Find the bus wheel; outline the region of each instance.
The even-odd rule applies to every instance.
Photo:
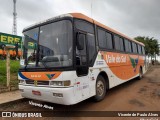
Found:
[[[104,77],[100,76],[98,76],[96,83],[96,96],[95,94],[94,98],[95,101],[99,101],[103,100],[106,94],[106,83]]]
[[[143,71],[141,67],[139,69],[139,73],[138,80],[141,80],[143,76]]]

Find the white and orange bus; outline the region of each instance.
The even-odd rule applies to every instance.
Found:
[[[140,80],[145,71],[145,57],[144,44],[136,41],[84,15],[79,13],[71,13],[49,19],[45,21],[35,24],[29,27],[24,29],[23,32],[25,38],[24,42],[23,59],[21,62],[21,67],[18,74],[19,82],[19,88],[23,97],[28,98],[60,104],[69,105],[78,103],[88,98],[93,97],[97,101],[101,101],[105,96],[107,90],[132,79],[138,77]]]

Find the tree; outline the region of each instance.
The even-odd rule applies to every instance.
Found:
[[[136,40],[140,42],[144,43],[145,47],[145,51],[146,55],[148,55],[149,58],[151,55],[151,61],[154,55],[155,57],[155,61],[156,59],[156,55],[159,55],[159,49],[158,40],[152,37],[153,38],[147,37],[137,36],[139,37],[133,38]]]

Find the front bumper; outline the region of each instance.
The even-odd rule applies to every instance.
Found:
[[[76,98],[74,92],[74,87],[64,88],[55,88],[43,87],[39,87],[29,86],[19,85],[19,89],[24,90],[21,93],[21,94],[23,97],[37,100],[49,102],[54,103],[66,105],[70,105],[78,103],[78,101],[76,101]],[[53,96],[53,93],[62,93],[63,95],[63,97],[61,97]],[[31,92],[34,91],[38,91],[42,94],[39,96],[40,95],[35,95]]]

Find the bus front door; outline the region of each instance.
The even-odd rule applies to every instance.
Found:
[[[77,76],[76,83],[77,81],[76,92],[77,93],[76,96],[78,99],[84,99],[88,97],[89,95],[89,83],[88,68],[89,70],[88,64],[87,49],[87,41],[86,34],[82,33],[78,33],[77,37],[76,54],[76,70]]]

